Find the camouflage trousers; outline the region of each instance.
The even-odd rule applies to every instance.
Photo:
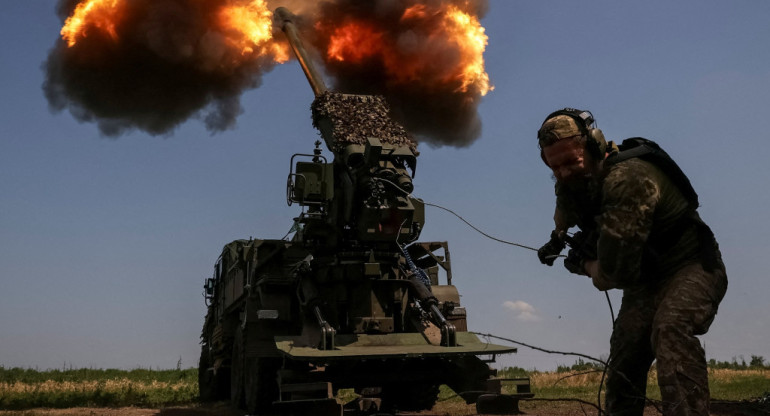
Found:
[[[687,265],[658,285],[624,290],[622,305],[615,322],[611,341],[610,364],[606,387],[606,407],[609,414],[615,416],[642,416],[645,403],[647,374],[653,361],[657,360],[658,383],[661,391],[663,415],[668,416],[709,415],[709,391],[705,352],[696,336],[707,332],[717,312],[718,306],[726,291],[727,281],[724,265],[719,259],[719,267],[712,272],[706,272],[698,263]]]

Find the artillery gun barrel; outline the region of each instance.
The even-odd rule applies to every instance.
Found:
[[[312,62],[306,50],[300,37],[296,26],[292,19],[294,15],[287,9],[283,7],[278,7],[274,12],[274,16],[277,22],[281,24],[281,28],[286,35],[293,50],[311,86],[316,97],[320,96],[327,91],[327,88],[318,72]]]

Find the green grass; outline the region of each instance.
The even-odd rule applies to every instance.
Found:
[[[174,382],[187,379],[197,381],[197,368],[179,370],[169,370],[137,369],[130,370],[110,369],[70,369],[60,370],[56,369],[41,371],[33,369],[12,368],[8,369],[0,365],[0,383],[16,382],[33,383],[51,380],[59,382],[74,381],[100,381],[120,379],[127,379],[139,382]]]
[[[82,406],[112,407],[125,406],[144,406],[155,407],[189,403],[196,401],[198,396],[197,377],[197,369],[175,370],[163,370],[137,369],[128,371],[112,369],[85,369],[40,371],[29,369],[12,368],[8,369],[0,366],[0,409],[17,410],[40,407],[63,408]]]
[[[51,408],[88,407],[121,407],[125,406],[156,407],[193,404],[198,401],[197,369],[161,370],[143,369],[127,370],[107,369],[80,369],[39,371],[31,369],[7,368],[0,366],[0,409],[17,410],[45,407]],[[527,371],[520,368],[507,368],[499,371],[500,378],[530,377],[535,398],[548,399],[578,399],[595,403],[602,371],[594,367],[582,365],[577,367],[565,367],[556,372]],[[761,366],[742,368],[710,367],[709,380],[712,399],[735,401],[756,399],[770,395],[770,367]],[[444,385],[440,387],[439,402],[449,404],[463,401]],[[653,369],[648,380],[647,397],[658,401],[660,397]],[[351,391],[342,390],[341,399],[351,399],[356,395]]]
[[[602,376],[601,369],[588,367],[577,370],[564,368],[561,372],[542,372],[536,371],[524,372],[520,369],[505,369],[498,372],[501,378],[520,376],[525,373],[531,380],[532,390],[538,398],[575,398],[595,402]],[[757,399],[770,395],[770,367],[762,366],[741,368],[709,368],[709,385],[712,400],[718,400],[735,401]],[[654,400],[660,400],[660,393],[657,383],[655,368],[653,368],[648,376],[646,396]]]
[[[763,397],[770,398],[770,368],[762,369],[733,370],[729,369],[716,369],[710,371],[710,383],[711,397],[715,399],[728,400],[744,400],[752,398]]]

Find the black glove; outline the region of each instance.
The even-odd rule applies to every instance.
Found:
[[[570,248],[579,252],[580,257],[586,260],[594,260],[598,258],[597,251],[598,233],[591,231],[587,232],[579,231],[569,238],[569,236],[565,237],[565,241],[569,244]]]
[[[580,275],[586,275],[584,264],[585,264],[585,259],[580,251],[576,249],[570,249],[567,256],[564,261],[564,267],[572,273]]]
[[[550,240],[541,247],[537,252],[538,257],[542,264],[545,264],[549,266],[553,265],[555,260],[565,247],[565,241],[561,238],[561,234],[555,230],[552,231]]]
[[[573,273],[587,276],[585,269],[585,262],[588,260],[594,260],[598,259],[597,252],[598,233],[594,232],[585,233],[581,231],[577,231],[572,237],[566,237],[565,239],[569,244],[571,248],[568,253],[567,257],[564,262],[564,265],[567,270]]]

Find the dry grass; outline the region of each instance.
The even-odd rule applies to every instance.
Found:
[[[61,381],[47,380],[40,383],[12,382],[14,383],[0,383],[0,396],[6,396],[12,394],[25,394],[29,393],[50,394],[81,392],[89,392],[99,390],[108,393],[118,393],[128,391],[132,391],[138,393],[148,393],[158,390],[165,390],[178,391],[189,388],[189,382],[181,381],[175,383],[163,382],[155,380],[148,383],[139,381],[135,381],[124,378],[123,379],[96,381]]]
[[[770,379],[770,368],[751,368],[742,370],[732,369],[709,369],[709,378],[721,382],[727,383],[748,377],[756,377]]]
[[[132,378],[129,372],[104,374],[94,371],[96,377],[79,379],[77,375],[43,372],[18,374],[0,379],[0,409],[58,408],[74,408],[82,406],[106,409],[110,407],[131,406],[150,408],[161,408],[177,405],[194,405],[197,401],[197,378],[194,372],[187,373],[183,371],[178,373],[137,374]],[[532,389],[537,399],[568,399],[596,403],[602,372],[591,369],[587,371],[552,372],[529,372],[526,376],[530,377]],[[750,400],[765,396],[770,392],[770,367],[742,369],[709,369],[709,378],[712,400],[740,401]],[[468,405],[445,386],[442,386],[439,402],[434,410],[442,414],[457,416],[474,414],[476,406]],[[531,414],[561,414],[550,409],[556,407],[561,409],[567,406],[581,409],[586,406],[575,403],[542,402],[522,402],[521,407]],[[656,379],[657,375],[653,368],[648,377],[647,396],[655,401],[660,399]],[[0,412],[3,416],[9,413]]]
[[[65,408],[80,406],[159,406],[194,402],[198,397],[197,376],[194,371],[184,370],[168,370],[160,371],[138,370],[127,371],[113,370],[75,370],[38,372],[33,370],[7,369],[0,369],[0,409],[24,409],[40,407]]]

